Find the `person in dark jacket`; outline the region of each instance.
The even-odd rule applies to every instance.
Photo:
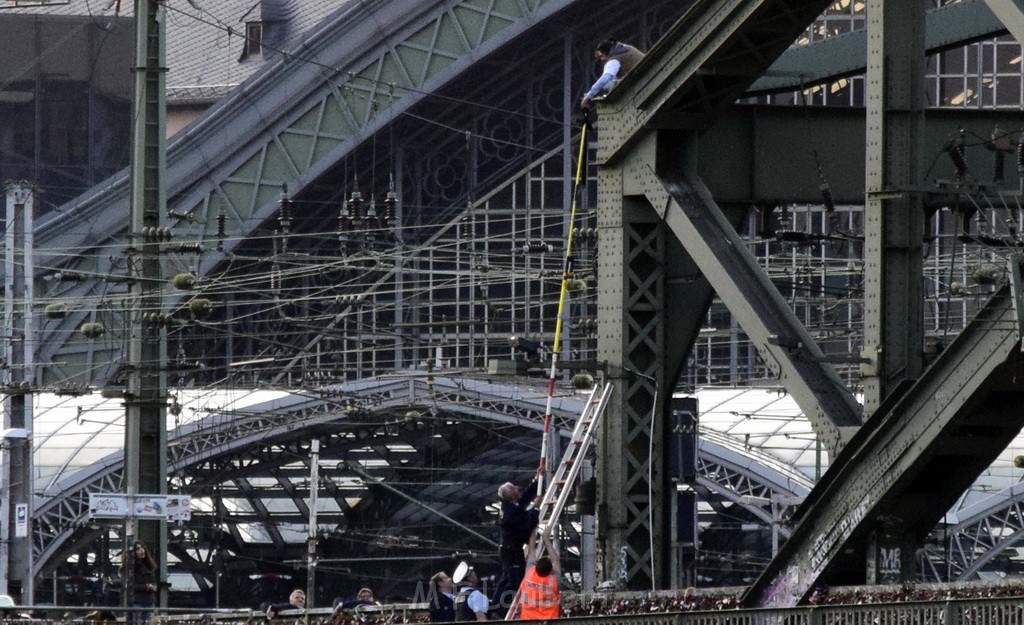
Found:
[[[288,603],[281,603],[269,605],[266,610],[266,614],[268,618],[272,618],[276,617],[278,613],[287,610],[301,610],[306,608],[306,595],[304,590],[296,588],[290,593]]]
[[[454,585],[451,578],[444,571],[440,571],[431,577],[428,595],[430,621],[443,623],[456,621],[456,616],[454,602]]]
[[[457,621],[488,621],[489,603],[488,598],[479,588],[480,580],[472,566],[466,566],[464,562],[456,571],[453,581],[456,585],[463,585],[455,599],[455,612]]]
[[[129,623],[140,625],[147,623],[152,616],[152,611],[155,605],[157,587],[157,566],[155,561],[144,544],[140,542],[134,542],[132,549],[132,553],[125,556],[122,560],[119,571],[125,589],[131,588],[132,594],[131,606],[133,609],[129,616]]]
[[[501,609],[507,609],[512,601],[525,573],[526,563],[524,548],[539,520],[539,497],[537,497],[537,477],[525,488],[521,489],[510,481],[501,485],[498,490],[500,505],[499,525],[500,533],[499,560],[501,565],[501,576],[496,584],[494,602]]]

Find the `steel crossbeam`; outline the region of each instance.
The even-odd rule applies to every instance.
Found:
[[[795,90],[838,78],[863,73],[866,68],[867,30],[857,30],[799,46],[793,46],[780,56],[763,75],[754,82],[746,94]],[[927,54],[933,54],[980,40],[1005,34],[1008,28],[986,4],[1019,4],[1019,0],[962,0],[927,11],[925,22],[925,45]]]

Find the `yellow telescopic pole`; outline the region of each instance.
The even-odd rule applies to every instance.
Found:
[[[581,128],[577,165],[573,187],[569,226],[557,312],[553,344],[551,352],[551,363],[544,419],[540,461],[538,471],[538,494],[543,494],[545,481],[548,472],[547,456],[550,443],[552,415],[551,414],[557,374],[558,357],[561,347],[561,338],[565,309],[566,296],[569,282],[573,275],[573,260],[572,256],[575,220],[580,190],[583,183],[584,168],[588,123],[585,119]],[[541,506],[548,505],[545,500]]]

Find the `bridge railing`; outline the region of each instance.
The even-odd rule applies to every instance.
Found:
[[[627,613],[564,617],[557,620],[557,625],[1024,625],[1024,597],[998,597],[852,605],[824,605],[778,609],[729,609],[687,612]],[[308,610],[309,625],[399,625],[430,622],[427,603],[359,607],[335,613],[328,608]],[[203,611],[157,610],[149,625],[306,625],[306,612],[301,610],[285,611],[272,620],[257,610],[217,610]],[[28,618],[25,613],[4,615],[3,625],[119,625],[126,622],[126,614],[115,608],[108,609],[116,618],[103,621],[88,620],[78,607],[79,614],[49,607],[33,610],[34,614],[45,614],[45,618]],[[534,622],[538,625],[556,625],[556,621]],[[51,612],[63,615],[52,617]]]

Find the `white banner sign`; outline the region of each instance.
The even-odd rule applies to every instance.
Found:
[[[128,518],[147,519],[165,519],[173,521],[189,521],[191,514],[191,499],[187,496],[146,495],[142,494],[131,497],[125,494],[115,493],[90,493],[89,506],[90,519],[124,519]]]

